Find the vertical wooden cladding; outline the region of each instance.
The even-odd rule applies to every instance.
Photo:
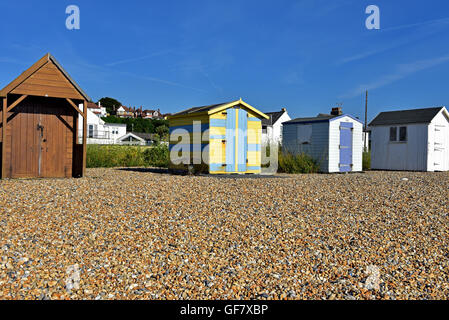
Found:
[[[57,178],[74,176],[75,144],[75,126],[77,115],[65,100],[34,97],[28,97],[9,113],[5,146],[6,150],[5,165],[7,177],[16,178],[46,177]]]
[[[47,54],[7,86],[0,91],[1,102],[0,115],[0,145],[2,152],[0,157],[1,169],[1,178],[33,178],[37,177],[48,178],[78,177],[84,175],[86,149],[84,144],[78,144],[77,137],[77,121],[81,111],[77,106],[82,103],[86,104],[90,99],[68,75],[52,56]],[[80,116],[86,117],[86,108]]]

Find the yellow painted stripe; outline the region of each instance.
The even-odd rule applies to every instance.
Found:
[[[212,140],[211,140],[209,145],[210,163],[217,164],[225,164],[226,162],[226,144],[222,143],[222,140],[218,140],[214,139]]]
[[[261,122],[249,121],[248,122],[248,130],[255,130],[253,131],[261,130],[262,126],[261,127]]]
[[[211,127],[209,130],[210,137],[211,136],[226,136],[226,128],[224,127]]]
[[[255,134],[251,134],[249,131],[248,134],[248,144],[261,144],[261,135]]]
[[[178,134],[171,136],[170,137],[170,142],[173,143],[190,144],[194,142],[194,133],[185,133],[183,134]],[[195,133],[195,139],[201,139],[201,142],[206,142],[206,144],[209,140],[209,136],[208,134],[200,133]]]
[[[249,151],[248,154],[248,166],[260,166],[261,162],[261,152],[259,151]]]
[[[209,122],[209,117],[207,116],[202,116],[204,117],[189,118],[185,118],[173,119],[169,120],[169,126],[172,127],[179,126],[192,125],[194,121],[201,121],[201,124],[208,124]]]
[[[225,120],[227,119],[227,115],[222,112],[220,112],[215,114],[214,114],[209,117],[212,119],[218,119]]]

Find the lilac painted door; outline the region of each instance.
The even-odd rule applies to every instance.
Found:
[[[353,151],[353,123],[341,122],[340,125],[340,162],[339,164],[340,168],[340,172],[351,172],[353,164],[352,165]]]

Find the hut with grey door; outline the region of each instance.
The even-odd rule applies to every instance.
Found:
[[[86,94],[73,80],[52,55],[47,54],[0,91],[1,104],[0,109],[0,140],[1,150],[0,161],[1,178],[49,178],[78,177],[84,175],[86,160],[86,121],[83,121],[83,137],[81,142],[78,138],[78,116],[86,118],[87,112],[86,103],[91,100]]]
[[[431,108],[385,112],[380,113],[369,125],[371,132],[371,168],[379,170],[418,171],[449,171],[449,115],[448,110],[444,107]]]
[[[316,117],[304,118],[299,118],[289,121],[283,123],[283,151],[297,155],[303,153],[311,156],[319,165],[322,172],[330,173],[345,172],[358,172],[363,170],[362,163],[363,146],[362,137],[363,125],[360,120],[350,115],[346,115],[342,113],[341,108],[333,108],[331,114],[320,114]]]

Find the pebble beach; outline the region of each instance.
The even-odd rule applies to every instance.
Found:
[[[149,169],[87,169],[87,177],[78,179],[8,180],[0,181],[0,299],[91,299],[104,300],[127,299],[364,299],[449,299],[449,173],[375,172],[342,175],[338,174],[282,175],[258,178],[246,177],[177,176]]]

